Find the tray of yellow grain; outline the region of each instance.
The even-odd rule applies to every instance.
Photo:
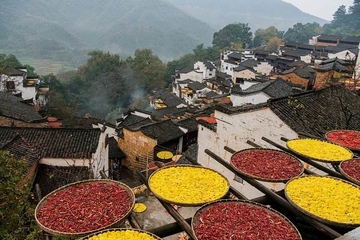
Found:
[[[154,195],[165,202],[182,206],[197,206],[216,200],[223,198],[228,192],[230,186],[227,178],[218,172],[209,168],[191,165],[172,165],[157,170],[151,174],[148,180],[149,188]]]
[[[350,182],[338,178],[326,176],[303,176],[290,180],[285,187],[285,196],[292,205],[300,211],[313,218],[326,224],[342,227],[350,227],[352,228],[360,226],[360,187]]]
[[[293,152],[304,157],[312,159],[318,161],[330,163],[339,163],[342,161],[347,160],[353,158],[353,153],[347,148],[337,144],[321,140],[314,139],[308,138],[298,139],[288,140],[286,144],[288,148]]]
[[[111,228],[113,229],[108,229],[97,232],[89,235],[80,239],[81,240],[117,240],[122,239],[141,240],[161,240],[161,238],[149,232],[142,230],[138,229],[126,228]]]

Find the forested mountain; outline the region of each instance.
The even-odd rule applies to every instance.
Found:
[[[150,48],[164,60],[169,60],[191,51],[196,45],[203,43],[210,46],[212,35],[215,30],[205,23],[198,20],[181,11],[174,6],[162,0],[60,0],[48,0],[44,1],[38,0],[2,0],[0,4],[0,51],[7,53],[13,53],[20,58],[25,56],[39,58],[48,58],[63,60],[67,57],[69,62],[72,57],[82,61],[90,49],[96,49],[113,52],[124,56],[133,54],[136,49]],[[79,52],[82,48],[87,51]]]
[[[327,21],[303,12],[291,4],[278,0],[208,0],[166,0],[193,16],[209,24],[217,30],[231,23],[237,22],[248,23],[253,32],[260,28],[266,28],[270,26],[274,26],[281,30],[285,31],[297,23],[309,23],[318,22],[321,26]]]
[[[130,0],[15,0],[0,0],[0,52],[8,54],[14,54],[25,63],[34,66],[40,74],[45,72],[40,67],[54,65],[54,73],[73,69],[86,62],[88,51],[95,49],[118,54],[123,57],[134,54],[136,49],[149,48],[164,61],[172,60],[192,51],[197,45],[204,43],[204,46],[210,46],[213,38],[213,33],[230,23],[239,22],[248,23],[253,33],[259,28],[265,28],[272,25],[281,30],[298,22],[310,22],[317,21],[321,24],[322,20],[304,13],[293,6],[280,0],[224,0],[220,1],[206,0]],[[180,8],[189,13],[184,13]]]

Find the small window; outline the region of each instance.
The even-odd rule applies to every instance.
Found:
[[[228,70],[228,66],[226,66],[226,70]]]
[[[15,90],[15,82],[13,81],[8,81],[7,80],[6,85],[7,90]]]
[[[236,175],[235,174],[234,179],[235,181],[240,183],[243,184],[243,179],[240,177]]]

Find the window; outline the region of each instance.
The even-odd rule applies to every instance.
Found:
[[[6,87],[8,91],[16,90],[15,89],[15,82],[13,81],[7,81],[6,83]]]
[[[244,84],[244,79],[242,78],[236,78],[236,83]]]
[[[235,174],[234,179],[235,181],[240,183],[243,184],[243,179],[240,177],[236,175]]]

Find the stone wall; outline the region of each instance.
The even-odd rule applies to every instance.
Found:
[[[124,137],[119,139],[119,146],[125,154],[127,158],[122,161],[122,165],[126,166],[132,171],[139,169],[146,169],[146,162],[150,162],[153,160],[154,148],[157,144],[156,140],[152,139],[145,135],[140,131],[130,131],[126,129],[123,129]]]

